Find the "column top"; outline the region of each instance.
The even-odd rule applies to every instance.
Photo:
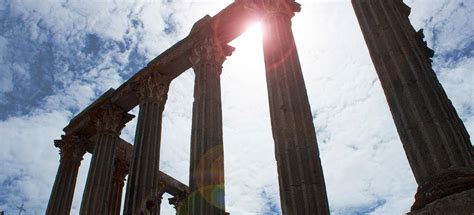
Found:
[[[120,134],[121,130],[125,127],[125,124],[135,117],[133,115],[128,113],[123,110],[118,106],[113,104],[108,104],[101,107],[99,111],[94,114],[94,119],[97,131],[108,131]]]
[[[226,58],[232,54],[235,48],[227,44],[223,44],[218,41],[214,36],[213,30],[210,30],[209,35],[203,38],[200,43],[199,43],[192,49],[192,53],[189,59],[192,65],[194,66],[205,63],[209,63],[218,65],[222,65]]]
[[[137,96],[139,100],[139,103],[150,101],[159,103],[163,109],[166,102],[170,84],[171,80],[165,76],[160,74],[151,75],[145,76],[140,78],[135,81],[134,89]]]
[[[87,140],[79,136],[66,135],[62,135],[60,140],[54,140],[54,144],[58,149],[59,147],[60,151],[61,161],[65,160],[69,161],[78,162],[82,161],[83,157],[83,156],[86,152],[86,150]]]

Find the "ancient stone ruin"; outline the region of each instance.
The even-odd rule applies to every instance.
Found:
[[[169,201],[180,215],[226,215],[225,204],[224,167],[220,77],[223,62],[235,49],[227,44],[244,32],[249,23],[259,20],[267,36],[263,40],[272,129],[275,146],[282,213],[286,215],[318,215],[329,214],[328,201],[312,117],[297,51],[291,27],[291,19],[300,9],[300,5],[292,0],[236,0],[213,17],[207,16],[196,22],[189,35],[154,59],[117,89],[111,89],[71,120],[65,128],[62,138],[53,142],[60,150],[60,164],[46,212],[47,215],[69,214],[71,207],[79,166],[85,153],[92,153],[92,158],[81,205],[80,213],[86,215],[109,214],[121,214],[121,200],[124,184],[124,178],[128,174],[123,214],[159,214],[163,192],[173,196]],[[353,5],[409,162],[416,180],[419,185],[410,214],[472,214],[474,210],[474,170],[472,146],[467,131],[439,82],[431,66],[433,51],[427,47],[422,31],[415,31],[408,18],[411,9],[400,0],[352,0]],[[190,68],[194,68],[195,77],[189,181],[189,187],[159,170],[162,114],[166,104],[168,89],[171,81]],[[139,113],[134,146],[118,137],[122,129],[134,116],[127,112],[139,105]]]

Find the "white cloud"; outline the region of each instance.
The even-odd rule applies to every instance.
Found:
[[[122,83],[123,70],[134,47],[147,59],[152,58],[188,34],[194,22],[207,14],[213,15],[232,1],[192,1],[165,3],[161,1],[41,1],[10,1],[13,15],[21,17],[28,27],[31,39],[43,42],[53,37],[55,42],[66,48],[54,52],[60,56],[76,56],[75,61],[87,64],[94,61],[93,67],[75,71],[74,62],[60,62],[54,75],[55,82],[65,86],[55,88],[54,94],[45,98],[43,104],[28,115],[10,118],[0,122],[1,149],[0,183],[13,182],[7,187],[12,191],[4,197],[0,194],[1,209],[12,208],[24,201],[30,211],[42,213],[46,206],[58,163],[57,149],[52,146],[52,140],[60,137],[61,131],[72,115],[68,110],[79,111],[90,103],[101,93]],[[401,214],[407,212],[413,201],[416,185],[400,142],[382,90],[349,1],[309,1],[302,1],[302,12],[293,17],[293,27],[315,123],[331,209],[334,214],[344,214],[385,202],[371,214]],[[253,29],[231,44],[238,49],[225,63],[222,79],[227,210],[232,214],[262,214],[268,210],[268,199],[278,205],[278,184],[268,107],[262,48],[257,30]],[[452,62],[442,56],[448,52],[462,50],[472,38],[474,27],[467,17],[473,17],[473,3],[467,2],[461,7],[453,1],[443,0],[428,1],[410,0],[409,4],[413,6],[411,18],[416,28],[426,28],[428,44],[436,44],[435,49],[439,55],[434,62],[439,78],[470,133],[474,133],[473,74],[474,58],[470,55]],[[187,71],[173,81],[163,119],[161,169],[186,184],[188,179],[190,139],[194,78],[193,71]],[[129,43],[129,48],[122,53],[116,46],[101,52],[100,59],[92,59],[86,54],[67,47],[86,47],[84,41],[87,34],[93,34],[106,41]],[[32,66],[18,64],[0,75],[0,91],[7,92],[10,88],[12,71],[21,72],[24,81],[28,80]],[[82,163],[72,213],[78,213],[90,155]],[[132,141],[136,122],[135,118],[122,133],[123,138]],[[163,206],[162,214],[173,214],[172,206]],[[9,41],[0,36],[0,53]],[[174,31],[167,34],[163,30],[170,23],[174,25]],[[168,205],[165,198],[162,205]],[[133,113],[138,116],[136,108]]]
[[[430,46],[435,48],[439,52],[438,54],[452,50],[458,49],[472,42],[474,24],[469,17],[474,17],[474,2],[470,1],[451,1],[437,0],[431,1],[428,5],[425,1],[419,0],[418,1],[411,0],[407,1],[413,8],[411,17],[415,26],[419,28],[425,28],[425,32]]]
[[[54,178],[56,174],[56,168],[59,158],[57,150],[54,150],[53,139],[57,139],[61,133],[62,125],[68,122],[69,113],[62,111],[43,112],[43,111],[30,116],[16,117],[0,122],[0,132],[2,149],[0,153],[2,164],[0,168],[1,175],[0,180],[8,185],[2,184],[2,188],[8,188],[0,194],[2,201],[0,207],[3,209],[11,209],[24,202],[29,211],[34,214],[45,213],[41,210],[47,202]]]

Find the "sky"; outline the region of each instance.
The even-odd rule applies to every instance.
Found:
[[[41,214],[45,211],[59,163],[58,149],[53,146],[53,140],[59,138],[70,119],[110,88],[116,88],[152,59],[188,34],[194,22],[207,14],[212,16],[232,2],[231,0],[44,0],[0,0],[0,209],[9,214],[19,213],[15,206],[23,204],[27,211],[22,214]],[[387,105],[385,98],[349,0],[300,0],[302,11],[293,18],[293,28],[312,111],[326,184],[331,213],[356,215],[369,214],[402,214],[409,211],[417,186],[410,169]],[[221,76],[224,130],[226,197],[226,210],[234,215],[262,215],[280,214],[277,173],[270,124],[260,31],[258,22],[243,35],[230,43],[236,50],[224,64]],[[411,20],[416,29],[423,28],[429,46],[436,51],[433,66],[439,79],[469,132],[474,133],[474,24],[474,0],[404,0],[412,9]],[[192,70],[188,70],[172,82],[163,119],[162,143],[160,169],[186,184],[188,177],[194,74]],[[81,165],[71,214],[78,214],[91,155],[86,155]],[[136,119],[127,124],[120,136],[133,144]],[[175,210],[163,200],[162,214],[171,215]],[[136,107],[131,113],[139,113]]]

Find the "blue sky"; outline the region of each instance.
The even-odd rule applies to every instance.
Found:
[[[0,0],[0,147],[0,209],[12,215],[17,205],[25,204],[26,214],[42,214],[45,210],[58,165],[58,151],[53,145],[53,139],[58,139],[70,119],[108,89],[117,87],[157,55],[187,35],[193,23],[206,14],[213,15],[233,1],[211,0],[161,1],[157,0],[118,0],[114,1]],[[349,0],[301,0],[302,11],[293,18],[293,27],[315,123],[332,214],[401,214],[409,210],[416,186],[391,118],[387,105]],[[238,48],[225,63],[222,79],[227,208],[231,214],[279,214],[278,186],[269,117],[260,34],[258,25],[230,44]],[[433,66],[440,80],[466,126],[469,133],[474,133],[474,35],[474,1],[430,0],[405,0],[412,8],[411,20],[416,28],[423,28],[429,45],[436,51]],[[162,170],[187,184],[189,164],[189,141],[194,73],[187,71],[172,83],[163,121]],[[82,163],[75,195],[72,213],[77,215],[90,159],[88,154]],[[132,141],[136,121],[131,121],[122,133],[122,138]],[[163,203],[163,214],[172,214],[173,208]]]

